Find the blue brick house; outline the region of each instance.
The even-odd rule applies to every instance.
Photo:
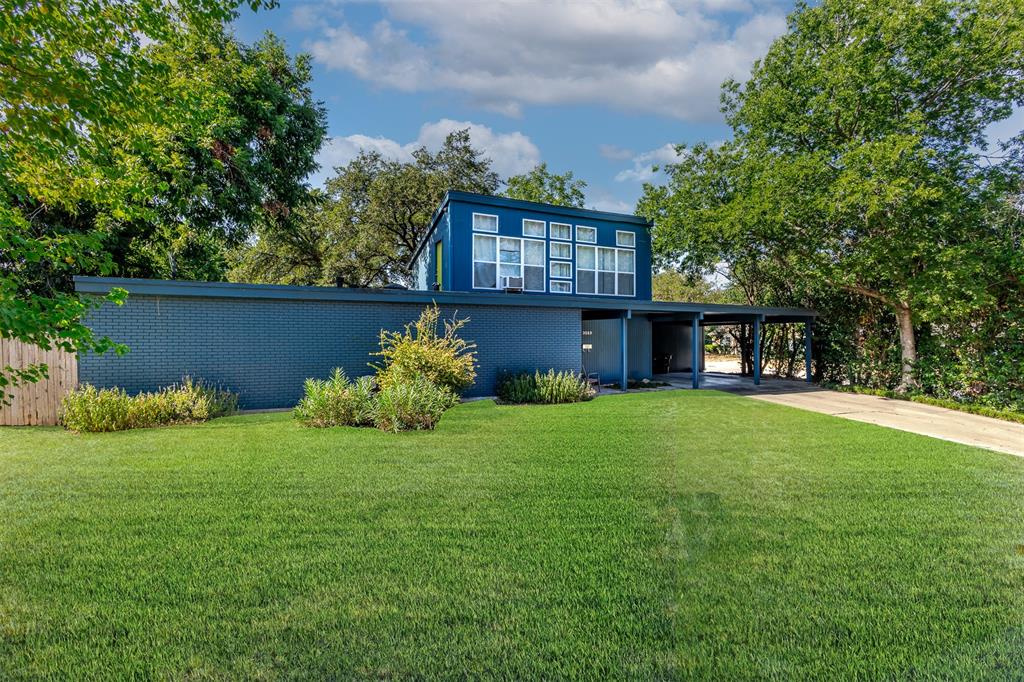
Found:
[[[243,408],[291,407],[299,400],[306,377],[326,377],[334,367],[342,367],[352,377],[368,374],[381,329],[398,329],[417,317],[425,305],[437,303],[445,314],[470,318],[462,334],[478,346],[478,380],[466,395],[492,395],[502,372],[556,369],[596,374],[604,384],[680,372],[688,373],[694,387],[699,387],[703,365],[703,331],[709,325],[751,323],[755,329],[755,355],[759,357],[759,331],[762,323],[805,323],[806,360],[810,368],[810,335],[813,310],[652,301],[651,224],[636,216],[564,207],[454,191],[445,195],[410,263],[415,280],[412,289],[361,289],[83,277],[76,278],[76,290],[85,295],[103,295],[116,285],[130,292],[124,306],[102,305],[86,320],[93,331],[129,346],[128,355],[83,355],[79,360],[79,381],[102,387],[120,386],[131,392],[154,390],[191,375],[236,390]]]

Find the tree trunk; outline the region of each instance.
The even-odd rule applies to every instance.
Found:
[[[916,342],[910,305],[904,302],[891,298],[875,290],[858,285],[840,284],[839,287],[844,290],[878,300],[893,310],[897,318],[899,330],[901,353],[901,378],[896,390],[901,393],[907,393],[919,386],[913,372],[913,367],[916,362]]]
[[[916,361],[916,342],[910,306],[901,303],[894,306],[898,322],[901,352],[901,379],[896,391],[906,393],[918,387],[918,383],[913,372],[913,367]]]

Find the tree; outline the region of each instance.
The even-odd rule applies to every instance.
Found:
[[[730,287],[721,287],[704,277],[684,274],[674,269],[664,269],[654,273],[652,277],[652,286],[653,300],[661,301],[723,303],[742,303],[738,294]]]
[[[872,300],[886,307],[896,320],[900,343],[900,390],[909,390],[916,385],[917,328],[984,299],[991,278],[990,225],[984,219],[1002,184],[999,159],[985,155],[985,128],[1024,102],[1024,13],[1020,2],[933,0],[882,5],[845,0],[827,0],[816,7],[799,6],[789,20],[789,29],[754,66],[748,83],[727,82],[722,104],[734,138],[716,150],[701,144],[687,151],[681,162],[669,167],[666,187],[646,187],[640,211],[658,220],[655,248],[663,258],[682,258],[687,269],[702,270],[725,260],[734,267],[766,267],[800,284],[799,288]]]
[[[70,275],[82,271],[110,273],[115,265],[106,243],[112,225],[131,221],[156,219],[158,213],[149,198],[166,191],[166,181],[141,160],[159,156],[156,131],[180,129],[195,120],[195,83],[174,79],[154,49],[145,49],[142,44],[181,45],[183,35],[215,37],[236,13],[239,0],[140,0],[128,3],[111,0],[65,0],[58,2],[23,0],[0,14],[0,208],[0,335],[46,348],[103,352],[115,345],[108,339],[96,338],[80,320],[91,304],[66,288]],[[18,369],[0,367],[0,392],[14,382],[35,380],[46,373],[45,365]],[[269,6],[269,1],[249,0],[251,9]],[[123,301],[123,292],[112,292],[108,300]],[[173,164],[178,158],[165,156],[160,160]],[[59,214],[57,222],[47,218]]]
[[[139,215],[111,220],[103,203],[83,199],[71,208],[31,201],[21,208],[31,210],[31,224],[39,233],[97,232],[112,262],[107,272],[118,276],[210,280],[223,278],[227,265],[223,250],[246,240],[261,221],[289,225],[291,213],[308,200],[309,192],[304,180],[316,167],[315,157],[325,137],[324,107],[311,99],[309,59],[304,54],[292,61],[280,40],[270,34],[251,47],[242,45],[227,35],[205,33],[201,35],[185,34],[172,45],[156,44],[143,50],[165,71],[169,82],[183,84],[158,95],[152,106],[169,107],[174,100],[187,98],[192,107],[188,118],[160,122],[141,131],[132,129],[114,132],[117,155],[105,160],[115,169],[126,167],[143,168],[154,185],[151,196],[138,198]],[[77,274],[98,274],[98,268],[82,267]],[[57,286],[70,290],[70,281],[57,282]]]
[[[499,186],[499,177],[491,169],[491,160],[472,147],[468,129],[450,133],[439,151],[432,153],[424,147],[416,150],[411,161],[403,162],[386,158],[374,151],[364,151],[327,181],[325,191],[312,206],[299,214],[299,225],[294,232],[283,231],[273,226],[261,230],[258,241],[238,254],[232,278],[246,281],[355,286],[359,287],[411,281],[409,260],[430,226],[431,217],[448,189],[493,194]]]
[[[507,181],[507,187],[503,195],[509,198],[579,208],[584,207],[586,181],[575,179],[572,171],[560,174],[549,172],[546,163],[540,163],[527,173],[510,177]]]

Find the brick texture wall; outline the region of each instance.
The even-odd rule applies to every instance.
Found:
[[[131,350],[124,356],[84,354],[79,361],[79,381],[102,387],[121,387],[130,392],[150,391],[178,381],[186,374],[239,392],[243,409],[291,407],[301,398],[303,381],[308,377],[326,377],[334,367],[341,367],[352,377],[372,373],[370,353],[377,350],[380,328],[397,329],[418,317],[422,304],[185,297],[132,294],[123,306],[104,305],[89,316],[88,325],[97,333],[128,345]],[[504,370],[580,369],[581,317],[578,309],[467,305],[458,307],[458,315],[471,319],[462,336],[478,344],[478,379],[466,396],[493,395],[498,375]],[[447,318],[455,311],[441,308]]]

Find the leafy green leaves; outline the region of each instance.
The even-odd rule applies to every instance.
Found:
[[[222,37],[223,24],[235,16],[239,0],[20,0],[0,14],[0,334],[49,349],[102,352],[114,346],[110,340],[95,338],[80,320],[91,304],[71,293],[71,277],[79,273],[110,274],[141,253],[132,244],[130,225],[206,227],[203,218],[230,233],[252,218],[251,214],[229,215],[226,223],[203,214],[217,188],[210,184],[212,172],[200,173],[198,147],[216,157],[222,135],[233,129],[230,121],[232,93],[222,87],[228,72],[218,81],[211,63],[183,68],[184,59],[198,48],[219,50],[218,58],[234,45]],[[222,174],[238,171],[239,164],[215,157],[205,165]],[[32,376],[4,368],[0,388]],[[224,206],[248,205],[237,196],[217,196]],[[293,81],[277,84],[290,92],[300,92]],[[280,140],[279,148],[293,150],[296,140]],[[257,0],[246,3],[254,9],[274,4]],[[299,81],[308,80],[308,68],[298,70]],[[284,156],[283,152],[264,164],[267,169]],[[283,50],[267,49],[278,61]],[[121,296],[113,293],[107,300],[117,303]]]
[[[572,170],[560,175],[549,171],[546,163],[540,163],[527,173],[510,177],[507,181],[507,187],[503,195],[510,198],[580,208],[584,207],[586,182],[580,179],[575,179]]]

